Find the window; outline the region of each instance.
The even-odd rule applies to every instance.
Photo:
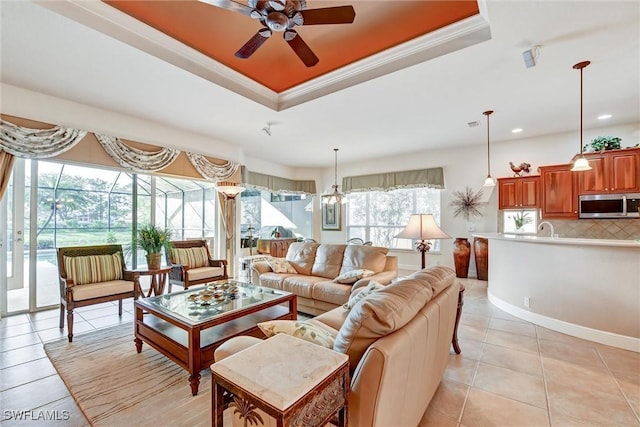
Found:
[[[519,211],[513,210],[507,210],[503,212],[503,233],[530,234],[535,234],[537,231],[537,210],[523,210]]]
[[[250,188],[241,193],[241,238],[245,239],[248,235],[249,227],[253,228],[251,233],[252,237],[269,238],[276,227],[282,237],[291,237],[304,238],[312,236],[313,206],[313,198],[305,195],[293,195],[282,193],[273,193]]]
[[[413,242],[406,239],[399,239],[393,238],[403,229],[412,213],[432,213],[439,224],[440,221],[440,190],[431,188],[412,188],[387,191],[356,192],[348,194],[347,215],[347,239],[354,238],[360,238],[366,241],[371,241],[373,245],[387,247],[391,249],[414,249]],[[432,247],[435,251],[439,250],[439,241],[435,241]]]

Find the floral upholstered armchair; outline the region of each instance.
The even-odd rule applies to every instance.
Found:
[[[60,314],[60,329],[64,328],[65,307],[67,314],[68,340],[72,343],[73,335],[73,312],[74,308],[111,301],[119,301],[119,316],[122,316],[122,300],[131,297],[137,299],[140,294],[139,276],[138,272],[126,271],[121,245],[101,245],[99,246],[61,247],[57,249],[58,265],[61,297]]]
[[[205,240],[188,240],[184,241],[171,241],[171,247],[166,253],[168,265],[173,267],[169,274],[169,280],[170,286],[175,285],[181,286],[185,289],[193,285],[206,283],[217,280],[223,280],[228,278],[226,260],[216,260],[212,259],[207,245]]]

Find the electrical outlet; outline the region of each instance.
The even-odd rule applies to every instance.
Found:
[[[525,307],[529,308],[530,306],[530,298],[528,297],[524,297],[524,299],[523,303]]]

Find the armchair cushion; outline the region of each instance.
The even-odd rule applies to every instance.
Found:
[[[67,277],[73,280],[74,285],[81,285],[118,280],[122,280],[122,255],[118,252],[113,254],[105,255],[71,256],[64,256],[64,264]]]
[[[187,270],[186,274],[189,282],[193,282],[209,278],[214,278],[224,275],[224,267],[199,267]]]
[[[135,287],[135,282],[122,280],[112,280],[110,281],[87,284],[80,286],[75,286],[71,288],[74,301],[80,301],[107,296],[133,292]]]
[[[178,264],[186,266],[190,268],[196,268],[209,266],[209,256],[206,247],[202,246],[201,247],[181,248],[172,248],[170,249],[172,261],[174,264]]]

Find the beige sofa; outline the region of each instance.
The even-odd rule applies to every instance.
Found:
[[[295,271],[288,273],[275,273],[267,260],[254,262],[251,267],[252,283],[267,287],[291,292],[297,295],[298,311],[314,315],[320,314],[344,304],[348,299],[354,284],[335,283],[334,279],[342,274],[359,269],[367,269],[375,273],[367,278],[386,285],[397,277],[397,257],[387,255],[388,248],[370,246],[338,244],[325,244],[297,242],[290,245],[285,258]]]
[[[447,267],[432,267],[415,273],[365,297],[349,311],[340,307],[307,321],[335,335],[334,350],[347,353],[350,359],[351,383],[349,399],[349,425],[358,426],[401,427],[418,425],[441,380],[448,362],[458,303],[459,285],[453,270]],[[258,339],[253,337],[237,337],[228,341],[216,350],[215,361],[220,360],[255,344]],[[354,294],[362,291],[367,284],[365,279],[353,289]]]

